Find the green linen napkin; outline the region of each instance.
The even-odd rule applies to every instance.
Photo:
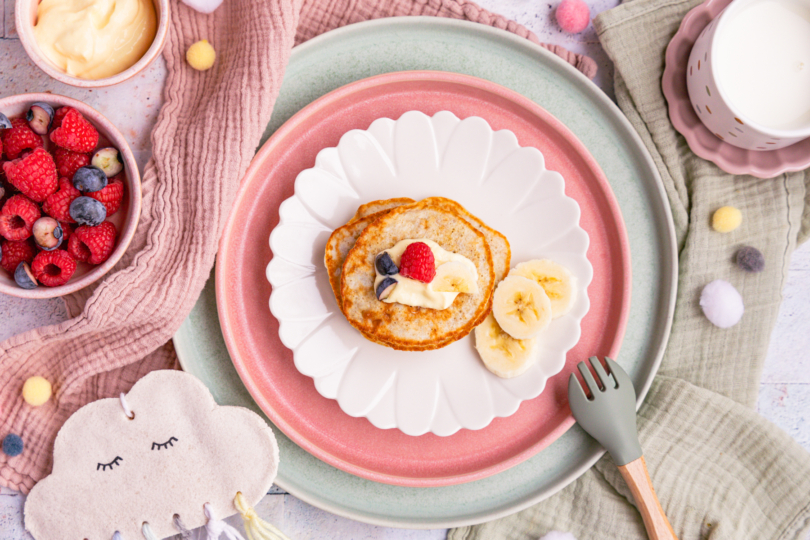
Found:
[[[615,88],[618,104],[640,135],[660,171],[672,209],[679,245],[679,290],[671,337],[660,369],[638,417],[641,442],[655,489],[679,539],[743,540],[804,539],[810,529],[810,454],[754,410],[762,368],[793,249],[810,236],[810,171],[764,179],[726,174],[714,165],[694,155],[670,123],[661,84],[666,46],[688,11],[700,2],[695,0],[632,0],[597,17],[593,22],[603,46],[615,64]],[[449,540],[535,539],[552,530],[571,531],[579,540],[647,538],[628,489],[607,454],[586,474],[558,494],[517,514],[478,526],[451,530]],[[705,319],[697,302],[703,285],[718,278],[731,282],[743,295],[746,311],[740,323],[729,329],[717,329]],[[743,226],[728,235],[715,232],[710,227],[711,212],[724,204],[742,209]],[[753,245],[764,253],[767,268],[760,274],[747,274],[732,264],[734,252],[743,245]]]

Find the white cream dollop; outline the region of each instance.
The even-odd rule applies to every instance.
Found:
[[[376,278],[374,284],[375,291],[380,282],[387,277],[395,279],[397,283],[390,295],[382,301],[388,303],[398,303],[414,307],[421,307],[440,310],[450,307],[459,293],[453,292],[438,292],[432,289],[432,283],[425,283],[397,274],[386,276],[379,273],[375,266]],[[417,242],[424,242],[433,252],[436,267],[448,262],[457,261],[469,266],[477,282],[478,274],[475,264],[469,259],[461,255],[445,250],[434,241],[427,239],[404,239],[376,256],[387,252],[395,264],[399,267],[402,255],[409,244]]]

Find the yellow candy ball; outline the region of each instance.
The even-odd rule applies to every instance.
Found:
[[[52,386],[50,382],[41,376],[34,376],[27,379],[23,385],[22,394],[24,401],[30,405],[36,407],[42,405],[48,401],[52,394]]]
[[[712,226],[715,231],[723,233],[731,232],[732,231],[739,227],[742,222],[742,214],[740,210],[734,207],[728,206],[724,206],[714,212],[712,220]]]
[[[211,68],[215,62],[216,56],[215,50],[207,40],[203,39],[191,45],[187,51],[186,56],[187,61],[191,67],[197,70],[203,71]]]

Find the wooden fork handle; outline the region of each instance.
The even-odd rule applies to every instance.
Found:
[[[618,468],[631,491],[642,518],[650,540],[678,540],[662,508],[654,490],[643,456],[631,462]]]

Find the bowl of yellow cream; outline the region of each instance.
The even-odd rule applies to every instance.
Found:
[[[16,0],[16,27],[24,48],[34,63],[54,79],[70,85],[86,88],[110,86],[133,77],[159,56],[165,43],[169,18],[169,0]]]

